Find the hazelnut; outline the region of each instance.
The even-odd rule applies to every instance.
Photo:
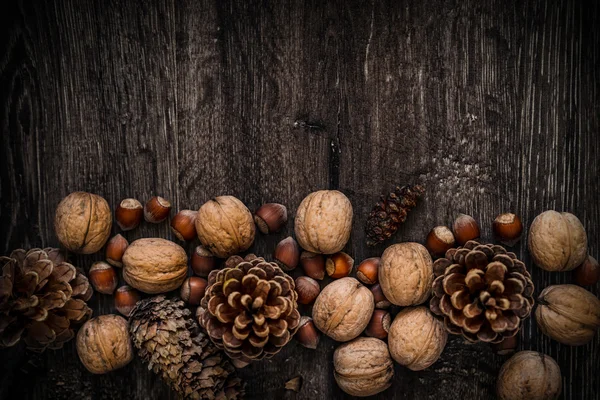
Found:
[[[264,234],[268,234],[281,231],[280,230],[287,222],[287,208],[281,204],[275,203],[268,203],[263,205],[255,211],[254,220],[260,232]]]
[[[196,306],[200,305],[201,300],[204,296],[208,283],[206,279],[199,277],[188,277],[184,282],[181,287],[180,293],[180,297],[186,302],[191,305]]]
[[[528,238],[528,247],[534,262],[538,267],[548,271],[567,271],[572,270],[584,262],[587,255],[587,236],[584,228],[580,221],[575,215],[568,213],[559,213],[555,211],[546,211],[536,217],[530,227]]]
[[[90,269],[88,275],[89,279],[93,286],[96,291],[105,294],[112,294],[114,291],[118,283],[118,277],[115,270],[112,266],[105,262],[100,261],[93,264]]]
[[[333,358],[334,368],[334,377],[339,387],[348,394],[354,396],[372,396],[385,390],[391,386],[394,373],[394,367],[386,343],[376,338],[366,338],[362,337],[356,339],[351,342],[341,345],[335,350]]]
[[[388,247],[383,253],[379,270],[379,281],[386,298],[393,304],[402,306],[417,305],[425,302],[430,297],[434,277],[432,260],[426,248],[418,243],[399,243]]]
[[[127,240],[120,234],[118,234],[111,238],[107,244],[105,256],[108,263],[116,267],[122,267],[122,257],[125,251],[129,244]]]
[[[468,215],[463,214],[459,214],[459,215],[454,222],[453,227],[454,236],[458,244],[462,246],[463,245],[470,240],[478,239],[480,235],[480,230],[479,225],[476,220],[472,217]]]
[[[144,217],[147,222],[154,223],[159,223],[163,221],[168,217],[171,210],[171,203],[165,199],[159,196],[155,196],[150,199],[144,206]]]
[[[297,211],[295,219],[295,232],[297,240],[302,248],[315,253],[332,254],[341,251],[349,240],[352,224],[352,206],[349,199],[341,192],[334,190],[321,190],[310,194],[303,199]]]
[[[560,368],[554,359],[547,355],[533,351],[522,351],[517,353],[504,363],[500,370],[497,381],[497,396],[499,400],[555,400],[559,398],[562,390],[562,378]]]
[[[391,305],[390,301],[386,298],[384,294],[380,284],[376,284],[370,287],[370,289],[373,295],[375,304],[375,308],[382,309],[386,309],[390,307]]]
[[[156,238],[142,238],[131,243],[123,256],[123,279],[131,286],[145,293],[153,294],[167,292],[179,288],[187,276],[187,255],[184,249],[175,243],[164,239]]]
[[[76,253],[87,254],[91,254],[97,252],[104,246],[110,235],[112,224],[111,212],[108,204],[105,199],[97,195],[85,192],[75,192],[70,194],[61,201],[57,207],[55,217],[54,226],[56,234],[60,243],[69,250]]]
[[[339,252],[332,255],[326,260],[326,271],[329,276],[334,279],[337,279],[349,276],[352,270],[354,264],[354,260],[347,254],[343,252]]]
[[[137,200],[132,198],[128,198],[121,201],[115,212],[115,218],[120,229],[124,231],[128,231],[133,229],[137,227],[140,223],[142,219],[143,215],[143,207],[141,203]]]
[[[455,239],[453,234],[450,229],[445,226],[437,226],[432,229],[429,233],[426,240],[426,247],[433,257],[440,257],[444,255],[446,251],[455,246]]]
[[[544,334],[561,343],[571,346],[585,345],[591,341],[600,326],[600,300],[592,293],[578,286],[577,285],[555,285],[547,287],[540,293],[535,314],[537,325]]]
[[[300,250],[298,244],[292,237],[288,237],[278,243],[274,252],[274,257],[277,264],[285,271],[290,271],[296,268],[299,262],[300,254]]]
[[[123,367],[133,360],[133,349],[128,330],[128,323],[123,317],[116,315],[103,315],[91,319],[82,326],[77,334],[76,345],[78,355],[81,361],[88,371],[95,374],[103,374]]]
[[[298,294],[298,303],[307,305],[313,303],[319,294],[320,292],[320,287],[317,281],[309,277],[301,276],[295,279],[295,285],[296,285],[295,289]]]
[[[175,236],[180,240],[185,241],[189,241],[193,239],[197,236],[195,222],[198,212],[191,210],[182,210],[173,217],[171,221],[171,229]]]
[[[194,273],[195,274],[202,277],[208,277],[209,273],[215,268],[216,264],[216,259],[213,254],[202,246],[197,246],[194,251],[191,258],[191,267]]]
[[[426,308],[422,306],[404,308],[395,318],[390,328],[388,336],[388,343],[390,352],[393,359],[400,364],[414,371],[422,370],[428,367],[437,361],[444,349],[447,339],[447,333],[442,322],[435,318],[433,314]]]
[[[520,240],[523,229],[522,223],[519,217],[512,213],[504,213],[497,216],[493,223],[493,231],[496,238],[502,243],[508,246],[513,246]]]
[[[140,300],[141,296],[139,292],[133,288],[127,285],[123,285],[116,290],[114,295],[115,307],[117,311],[127,317],[129,316],[136,303]]]
[[[600,278],[600,267],[597,260],[590,255],[589,254],[584,263],[575,269],[574,274],[575,280],[578,285],[583,286],[591,286],[596,284]]]
[[[517,335],[513,336],[504,338],[501,342],[492,344],[492,349],[496,354],[501,355],[506,355],[514,353],[516,351],[518,344],[518,336]]]
[[[335,340],[342,342],[351,340],[358,336],[367,326],[374,309],[374,301],[371,292],[357,280],[351,277],[346,277],[332,282],[323,289],[317,298],[313,307],[313,318],[315,326],[321,331]]]
[[[378,270],[380,263],[380,258],[376,257],[366,259],[358,266],[356,275],[359,280],[365,284],[374,284],[378,282]]]
[[[320,334],[316,329],[313,322],[312,318],[306,316],[302,316],[299,323],[299,327],[295,335],[296,340],[303,346],[310,349],[316,349],[319,343],[320,338]]]
[[[300,263],[306,275],[314,279],[318,280],[322,280],[325,275],[325,259],[323,255],[306,251],[302,251],[300,258]]]
[[[200,207],[196,223],[196,228],[199,239],[203,246],[213,254],[220,258],[227,258],[235,254],[241,253],[249,248],[253,243],[256,229],[252,215],[246,206],[238,199],[232,196],[219,196],[207,202]]]
[[[379,309],[374,310],[374,311],[370,321],[364,333],[368,336],[373,337],[380,339],[384,339],[388,336],[389,328],[390,330],[391,318],[389,312]]]

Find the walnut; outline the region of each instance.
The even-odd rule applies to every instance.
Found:
[[[103,315],[88,321],[82,326],[77,335],[76,344],[78,354],[81,361],[90,372],[96,374],[103,374],[123,367],[129,363],[133,358],[133,350],[128,331],[128,323],[123,317],[115,315]]]
[[[355,338],[367,327],[374,309],[374,300],[371,291],[354,278],[349,277],[345,277],[332,282],[323,289],[315,301],[313,309],[313,320],[316,327],[324,333],[337,341],[343,342],[351,340]]]
[[[392,358],[402,365],[414,371],[422,370],[428,367],[437,361],[443,351],[447,341],[447,334],[442,322],[435,318],[433,314],[425,306],[404,308],[395,318],[390,328],[388,335],[388,345]]]
[[[255,226],[252,215],[246,206],[238,199],[232,196],[219,196],[207,202],[200,207],[195,223],[198,237],[205,248],[217,257],[226,258],[246,250],[252,245],[255,235]]]
[[[97,252],[104,246],[110,235],[112,224],[112,215],[108,204],[105,199],[97,195],[85,192],[73,192],[63,199],[59,204],[56,210],[54,226],[57,237],[61,244],[69,250],[77,253],[90,254]]]
[[[159,238],[143,238],[135,241],[128,246],[122,258],[123,266],[123,279],[131,286],[145,293],[153,294],[166,292],[179,288],[187,276],[187,256],[185,250],[180,246],[170,241]]]
[[[586,232],[581,222],[575,215],[568,213],[561,213],[554,211],[546,211],[536,217],[531,225],[528,238],[528,247],[534,262],[539,267],[548,271],[567,271],[575,269],[577,266],[583,263],[587,255],[587,237]]]
[[[401,243],[390,246],[386,249],[382,256],[379,271],[379,281],[384,294],[391,303],[402,306],[416,305],[423,303],[429,298],[431,291],[434,278],[432,260],[426,248],[418,243]]]
[[[544,334],[561,343],[572,346],[588,344],[593,338],[600,325],[600,300],[592,293],[578,286],[565,284],[546,287],[540,294],[538,298],[538,304],[535,315],[538,326]]]
[[[340,346],[335,350],[333,359],[334,367],[334,377],[339,387],[345,392],[353,396],[370,396],[382,392],[391,386],[394,373],[393,363],[388,350],[386,343],[381,340],[374,338],[367,338],[361,337]]]
[[[334,190],[320,190],[312,193],[305,197],[298,208],[295,220],[295,232],[298,242],[302,248],[313,253],[332,254],[341,251],[348,241],[351,233],[353,209],[350,200],[341,192]]]
[[[497,394],[499,400],[551,400],[560,398],[562,386],[562,380],[560,368],[556,362],[552,357],[533,351],[522,351],[517,353],[502,365],[497,382]]]

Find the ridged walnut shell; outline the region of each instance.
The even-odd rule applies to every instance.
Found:
[[[341,342],[345,342],[354,339],[365,329],[369,322],[374,309],[374,300],[371,291],[354,278],[349,277],[345,277],[332,282],[323,289],[315,301],[313,308],[313,322],[318,329],[335,340]]]
[[[569,213],[552,211],[546,211],[536,217],[531,225],[528,238],[528,247],[534,262],[539,267],[548,271],[571,271],[584,262],[587,255],[587,237],[585,229],[579,219],[574,215]]]
[[[562,379],[560,369],[556,362],[552,357],[533,351],[522,351],[517,353],[504,363],[500,371],[497,382],[497,394],[499,400],[554,400],[559,398],[562,390]]]
[[[115,315],[102,315],[86,322],[80,329],[77,335],[76,344],[78,354],[81,361],[88,371],[95,374],[103,374],[123,367],[129,363],[133,358],[133,350],[128,330],[128,323],[123,317]]]
[[[313,253],[332,254],[342,250],[348,241],[351,233],[353,211],[351,201],[342,193],[335,190],[322,190],[311,193],[303,199],[297,211],[295,219],[295,229],[296,239],[302,248]]]
[[[207,202],[200,207],[195,224],[198,237],[205,248],[217,257],[224,258],[237,254],[246,250],[252,245],[255,235],[255,226],[251,212],[248,209],[240,200],[232,196],[219,196]]]
[[[182,247],[170,241],[159,238],[143,238],[132,242],[127,248],[122,258],[123,266],[123,279],[131,286],[145,293],[154,294],[167,292],[176,289],[181,286],[187,275],[187,254]]]
[[[561,343],[572,346],[584,345],[590,342],[600,326],[600,300],[592,293],[578,286],[569,284],[550,286],[544,289],[538,297],[538,304],[535,315],[538,326],[544,334]]]
[[[447,333],[441,321],[435,318],[433,314],[424,306],[412,307],[403,309],[395,318],[390,328],[388,335],[388,345],[392,358],[400,364],[414,371],[422,370],[428,367],[438,360],[444,349],[447,341]]]
[[[425,302],[430,296],[434,278],[432,258],[426,248],[420,244],[408,242],[404,243],[395,244],[387,248],[382,255],[379,270],[379,282],[386,298],[392,303],[401,306],[417,305]]]
[[[383,391],[391,386],[394,373],[394,367],[386,343],[381,340],[374,338],[366,338],[362,337],[341,345],[335,350],[333,359],[334,367],[334,377],[339,387],[348,394],[361,397],[374,395]]]
[[[60,243],[69,250],[76,253],[87,254],[91,254],[100,250],[104,245],[110,236],[112,224],[112,215],[108,204],[105,199],[95,194],[84,192],[73,192],[63,199],[57,207],[55,217],[54,225],[56,234]]]

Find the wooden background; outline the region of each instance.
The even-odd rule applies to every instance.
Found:
[[[549,208],[574,212],[586,226],[592,255],[600,255],[599,155],[600,151],[600,8],[597,2],[527,0],[523,1],[348,1],[46,0],[4,1],[0,7],[0,160],[0,252],[5,254],[14,248],[57,245],[52,226],[55,206],[70,191],[87,190],[104,196],[114,208],[125,196],[145,200],[156,193],[172,200],[175,209],[196,208],[215,195],[230,194],[241,198],[251,210],[268,201],[286,203],[292,216],[303,197],[316,189],[336,188],[348,195],[354,205],[355,221],[347,251],[357,259],[380,255],[385,247],[366,248],[363,228],[366,214],[378,196],[398,184],[422,182],[429,193],[393,240],[422,242],[433,225],[450,223],[459,212],[471,214],[481,222],[484,239],[490,239],[491,220],[500,212],[515,211],[528,226],[537,214]],[[0,398],[67,399],[159,399],[175,397],[138,359],[118,372],[95,377],[83,369],[71,342],[63,350],[34,356],[17,347],[0,351]],[[376,398],[437,399],[493,399],[497,374],[504,359],[484,345],[467,345],[453,336],[440,360],[422,373],[397,366],[393,387]],[[292,343],[274,359],[254,364],[240,372],[248,383],[248,398],[345,399],[334,381],[332,367],[333,341],[324,338],[316,352]],[[530,318],[521,333],[520,348],[541,351],[557,359],[562,371],[565,399],[600,399],[600,335],[588,346],[569,348],[544,337]],[[551,284],[572,282],[571,273],[549,273],[532,266],[524,244],[515,250],[530,266],[537,292]],[[276,243],[294,230],[291,222],[286,231],[270,237],[258,236],[252,251],[269,257]],[[175,239],[165,224],[145,225],[125,235],[128,239],[157,236]],[[95,315],[114,312],[111,296],[96,294],[91,301]],[[305,377],[302,391],[296,395],[283,390],[284,381],[298,375]],[[102,255],[75,258],[75,264],[87,268]]]

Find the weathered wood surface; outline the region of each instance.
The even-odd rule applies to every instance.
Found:
[[[104,196],[114,208],[122,198],[133,196],[143,200],[157,193],[172,200],[176,209],[196,208],[215,194],[238,195],[252,210],[267,200],[286,203],[292,216],[304,195],[321,188],[339,188],[351,198],[356,212],[352,238],[346,250],[358,260],[380,254],[385,247],[365,248],[363,227],[366,213],[379,194],[405,182],[424,182],[428,195],[393,240],[423,242],[428,229],[437,224],[448,224],[459,211],[474,215],[481,223],[484,237],[490,238],[491,221],[499,212],[514,211],[528,224],[544,209],[568,210],[579,216],[588,231],[591,253],[599,256],[600,214],[598,183],[600,140],[600,11],[598,2],[560,1],[321,1],[59,0],[5,2],[0,7],[0,120],[1,124],[0,251],[4,254],[17,247],[57,245],[52,226],[54,209],[62,197],[74,190],[88,190]],[[36,356],[18,347],[0,351],[0,398],[66,399],[81,398],[163,399],[175,396],[137,360],[119,372],[96,377],[83,370],[71,342],[64,350]],[[484,345],[467,345],[452,337],[439,362],[421,373],[398,367],[393,387],[376,398],[488,399],[494,397],[495,379],[504,358],[495,355]],[[333,380],[331,359],[335,343],[324,338],[316,352],[292,343],[274,359],[254,364],[240,372],[248,382],[248,398],[345,398]],[[600,336],[587,346],[572,348],[558,344],[541,334],[531,318],[522,331],[520,348],[541,351],[557,359],[563,373],[564,399],[600,399]],[[537,291],[550,284],[571,282],[571,273],[548,273],[531,266]],[[129,240],[151,236],[172,237],[167,224],[145,225],[125,235]],[[277,241],[294,231],[291,223],[282,234],[257,239],[252,251],[269,256]],[[96,294],[91,301],[96,315],[114,312],[111,297]],[[283,391],[284,381],[298,374],[306,379],[300,394]],[[75,258],[77,264],[86,268],[101,255]],[[523,243],[515,251],[531,265]]]

